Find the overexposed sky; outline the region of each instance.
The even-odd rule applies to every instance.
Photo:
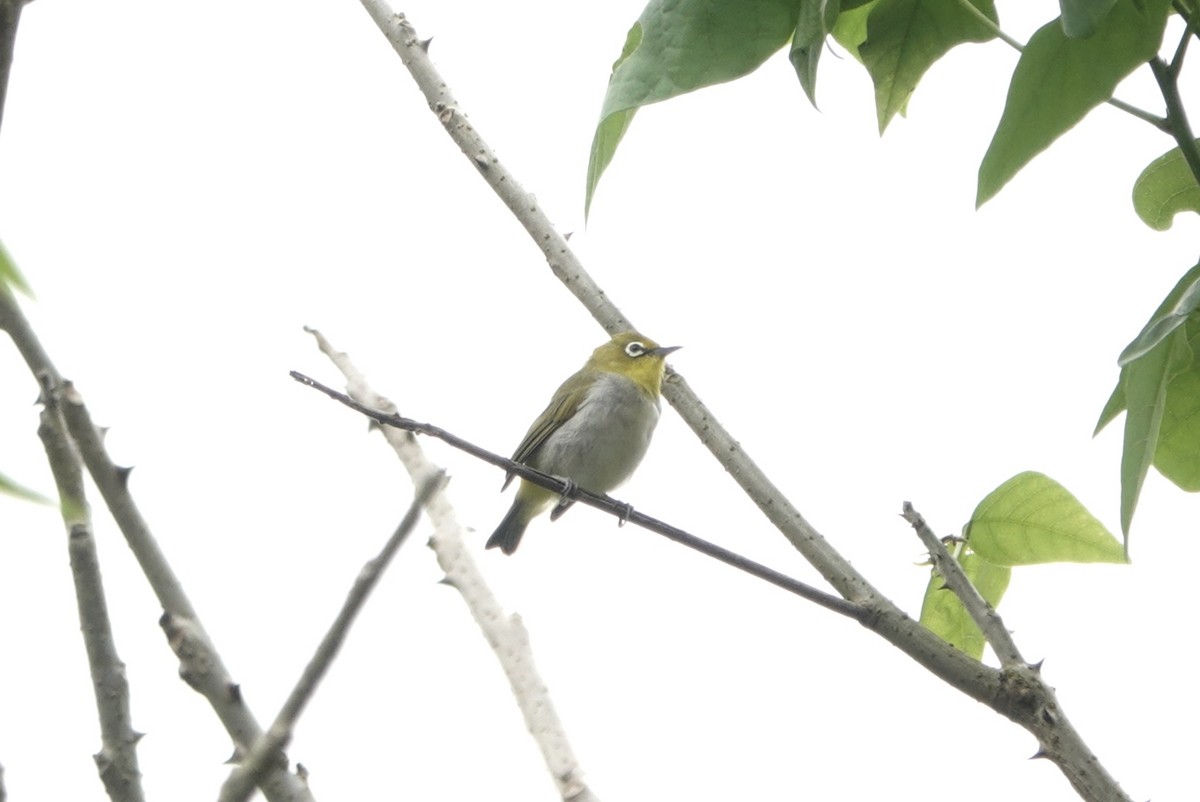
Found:
[[[271,720],[355,577],[408,506],[412,489],[394,458],[359,417],[287,378],[290,368],[338,382],[301,327],[319,326],[405,413],[509,453],[556,387],[605,336],[548,272],[540,254],[444,133],[388,44],[358,3],[109,4],[43,0],[24,9],[0,140],[0,237],[38,293],[24,306],[61,371],[79,385],[117,460],[132,465],[135,496],[259,720]],[[473,123],[571,240],[596,280],[649,337],[686,347],[670,360],[807,517],[882,590],[915,616],[927,576],[919,543],[897,515],[910,499],[940,533],[956,532],[986,492],[1022,469],[1051,474],[1116,531],[1120,422],[1093,441],[1090,430],[1117,377],[1116,356],[1196,256],[1194,220],[1159,234],[1139,223],[1128,198],[1139,169],[1172,145],[1161,133],[1109,107],[1098,110],[976,213],[974,181],[1017,55],[1000,43],[959,48],[935,67],[881,140],[866,72],[835,48],[823,58],[815,112],[781,53],[750,78],[641,111],[599,189],[586,230],[581,216],[587,153],[610,67],[641,4],[416,2],[406,11]],[[556,523],[536,522],[512,559],[481,548],[509,503],[499,472],[433,442],[428,451],[452,473],[451,493],[501,603],[524,618],[541,668],[592,788],[604,800],[811,798],[856,800],[928,791],[977,800],[1075,798],[1027,733],[945,686],[865,630],[651,535],[580,507]],[[424,527],[399,556],[302,722],[289,755],[308,766],[316,799],[548,799],[555,794],[495,662],[454,591],[440,585]],[[1018,569],[1001,612],[1097,755],[1134,798],[1179,799],[1191,791],[1191,743],[1176,734],[1200,713],[1183,616],[1196,553],[1196,501],[1151,473],[1133,526],[1133,565]],[[60,522],[55,511],[0,497],[0,763],[11,799],[103,798],[90,755],[100,747]],[[148,797],[186,801],[215,799],[231,746],[205,702],[178,679],[154,600],[121,537],[92,496],[117,645],[128,666]],[[617,496],[650,513],[808,581],[819,581],[667,409],[646,463]],[[48,493],[53,487],[36,434],[35,384],[11,347],[0,348],[0,470]],[[1056,6],[1043,2],[1002,23],[1024,40]],[[1119,94],[1158,111],[1148,76],[1138,75]]]

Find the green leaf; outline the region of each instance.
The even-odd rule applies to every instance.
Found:
[[[1117,384],[1102,410],[1100,416],[1093,432],[1093,438],[1122,412],[1126,410],[1126,405],[1123,384],[1119,376]]]
[[[1001,120],[981,164],[978,178],[977,207],[993,197],[1024,165],[1082,119],[1091,109],[1110,98],[1119,82],[1140,65],[1155,56],[1160,46],[1170,0],[1119,0],[1098,25],[1089,39],[1069,39],[1057,19],[1040,28],[1028,42],[1014,71]]]
[[[0,493],[40,504],[51,504],[52,502],[45,496],[16,482],[2,473],[0,473]]]
[[[867,38],[858,51],[874,83],[879,131],[883,132],[894,115],[905,107],[917,84],[929,67],[955,46],[965,42],[983,42],[996,37],[994,30],[957,0],[880,0],[871,7],[867,23]],[[993,0],[970,0],[971,4],[994,23],[997,19]]]
[[[817,69],[819,58],[825,46],[825,39],[836,23],[840,9],[839,0],[801,0],[796,28],[793,34],[789,58],[796,72],[802,87],[812,105],[816,108],[815,89]]]
[[[957,595],[944,587],[943,579],[936,571],[932,571],[922,604],[920,622],[940,637],[963,652],[977,660],[981,659],[985,642],[981,631],[967,613]],[[959,557],[959,562],[967,576],[983,598],[994,607],[998,605],[1008,586],[1011,575],[1011,568],[990,563],[969,550]]]
[[[1146,353],[1124,367],[1121,378],[1125,395],[1127,409],[1121,465],[1121,518],[1122,530],[1127,539],[1142,485],[1156,451],[1169,383],[1175,372],[1191,359],[1185,329],[1177,329]]]
[[[0,244],[0,289],[11,287],[21,292],[27,296],[32,298],[32,292],[28,284],[2,244]]]
[[[587,181],[585,201],[585,219],[590,209],[590,203],[600,179],[615,154],[616,149],[629,127],[637,110],[637,108],[616,112],[603,118],[596,131],[593,140],[587,174]]]
[[[1154,455],[1154,466],[1168,479],[1187,492],[1200,492],[1200,357],[1200,315],[1194,315],[1188,322],[1185,334],[1191,359],[1183,368],[1169,378],[1157,444]]]
[[[1059,0],[1063,32],[1067,37],[1080,39],[1089,37],[1095,34],[1098,25],[1104,18],[1115,4],[1117,0]]]
[[[799,8],[794,0],[651,0],[628,35],[621,56],[614,65],[591,150],[585,196],[585,215],[597,186],[635,112],[638,108],[704,87],[746,75],[783,47],[796,29]]]
[[[1118,359],[1118,364],[1124,366],[1146,354],[1178,328],[1186,323],[1189,317],[1200,305],[1200,263],[1185,273],[1164,299],[1138,335],[1122,352]]]
[[[1122,368],[1119,381],[1102,412],[1096,428],[1096,433],[1127,408],[1121,468],[1122,530],[1127,537],[1140,492],[1150,465],[1155,465],[1163,475],[1188,492],[1200,491],[1200,355],[1200,264],[1195,265],[1179,279],[1132,342],[1123,351],[1118,361]]]
[[[831,32],[835,40],[856,59],[861,62],[862,57],[859,51],[861,45],[867,40],[867,23],[871,11],[880,0],[869,0],[865,3],[849,8],[850,4],[843,0],[840,14]]]
[[[1029,565],[1056,562],[1127,562],[1122,545],[1064,486],[1038,472],[1023,472],[1003,483],[980,502],[968,523],[967,541],[973,551],[990,562],[1003,566]]]
[[[1170,228],[1176,215],[1183,211],[1200,212],[1200,187],[1180,148],[1176,147],[1157,158],[1144,169],[1135,182],[1133,192],[1133,204],[1138,216],[1154,230],[1164,231]]]

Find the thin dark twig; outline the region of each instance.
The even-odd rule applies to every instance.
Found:
[[[297,381],[320,391],[380,424],[434,437],[479,459],[562,495],[656,533],[842,615],[861,621],[866,614],[862,607],[832,594],[825,592],[664,522],[638,512],[629,505],[606,496],[596,495],[556,477],[538,471],[482,448],[436,426],[373,409],[297,371],[291,371],[289,375]]]

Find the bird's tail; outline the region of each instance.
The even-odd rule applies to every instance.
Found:
[[[501,522],[486,544],[486,548],[499,548],[504,554],[509,555],[514,553],[528,525],[530,520],[527,516],[527,506],[518,496]]]

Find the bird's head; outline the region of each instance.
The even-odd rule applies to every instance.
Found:
[[[624,332],[616,335],[608,342],[596,348],[588,362],[587,368],[618,374],[633,380],[651,395],[656,397],[660,394],[666,356],[677,350],[680,346],[663,347],[636,332]]]

